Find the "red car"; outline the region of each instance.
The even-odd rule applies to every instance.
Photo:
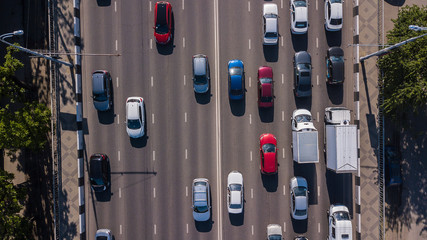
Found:
[[[271,67],[263,66],[258,69],[258,105],[260,108],[273,107],[274,100],[273,87],[273,72]]]
[[[172,37],[172,7],[170,3],[164,1],[160,1],[155,4],[154,13],[154,35],[157,43],[161,44],[165,44],[169,43]]]
[[[261,172],[264,174],[276,174],[278,170],[277,155],[277,142],[276,137],[272,134],[262,134],[260,137],[260,158]]]

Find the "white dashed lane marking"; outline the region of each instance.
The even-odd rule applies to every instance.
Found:
[[[119,188],[119,197],[120,199],[122,195],[121,194],[121,188]]]
[[[156,198],[156,190],[157,189],[153,188],[153,198]]]
[[[156,157],[155,152],[154,150],[153,152],[153,158],[152,156],[153,160],[154,162],[155,160],[155,155]]]
[[[117,114],[117,124],[121,123],[120,122],[119,118],[119,114]]]
[[[253,158],[252,157],[252,151],[250,151],[250,160],[251,162]]]
[[[154,114],[152,114],[152,124],[156,123],[155,122]]]
[[[119,86],[119,78],[117,76],[116,81],[117,89]]]
[[[118,161],[122,160],[120,158],[120,151],[118,151]]]
[[[151,87],[153,87],[153,76],[151,76]]]
[[[248,1],[248,12],[250,12],[250,1]]]
[[[251,197],[253,200],[253,188],[251,188]]]

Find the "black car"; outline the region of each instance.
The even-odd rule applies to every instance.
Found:
[[[401,155],[399,150],[394,146],[390,145],[386,145],[384,150],[385,154],[385,162],[386,166],[385,167],[386,187],[388,187],[395,186],[400,187],[403,183],[401,175],[401,164],[400,166],[401,159]]]
[[[293,61],[294,69],[294,92],[296,97],[308,97],[312,95],[311,74],[311,58],[310,54],[305,51],[302,51],[295,53]]]
[[[98,154],[94,154],[90,157],[89,176],[92,190],[96,192],[102,192],[106,190],[110,185],[110,167],[108,155],[100,153],[96,153]]]
[[[328,49],[326,58],[327,76],[327,83],[330,84],[342,84],[344,81],[344,52],[341,48],[337,47],[332,47]]]

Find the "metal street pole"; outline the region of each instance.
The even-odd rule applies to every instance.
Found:
[[[11,33],[8,33],[0,35],[0,41],[6,44],[14,47],[22,51],[38,56],[55,62],[58,63],[71,67],[73,67],[73,64],[71,63],[66,62],[47,56],[46,56],[37,52],[15,45],[4,40],[6,38],[14,36],[19,36],[24,34],[23,30],[19,30]]]

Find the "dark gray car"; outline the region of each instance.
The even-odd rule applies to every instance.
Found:
[[[193,56],[192,60],[193,72],[193,87],[195,92],[198,93],[206,93],[209,89],[209,84],[210,78],[209,65],[207,56],[202,54],[198,54]]]
[[[295,53],[293,61],[294,69],[294,92],[296,97],[308,97],[312,95],[311,74],[311,58],[309,54],[305,51],[302,51]]]
[[[112,100],[112,82],[111,75],[105,70],[96,70],[92,75],[92,91],[93,89],[92,95],[93,101],[95,108],[99,111],[105,111],[109,110],[112,106],[113,101]]]
[[[327,76],[327,83],[330,84],[342,84],[344,81],[344,52],[341,48],[337,47],[332,47],[328,49],[326,58]]]

